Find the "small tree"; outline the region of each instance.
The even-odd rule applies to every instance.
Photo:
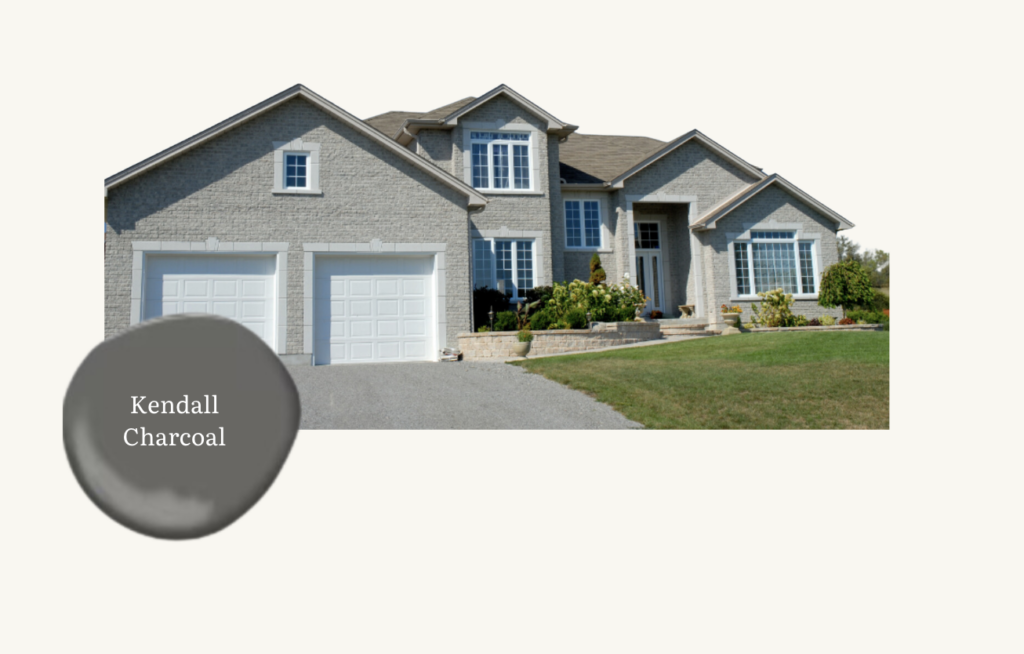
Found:
[[[829,267],[822,277],[818,303],[821,307],[831,308],[842,306],[844,318],[846,307],[854,305],[867,305],[872,302],[874,295],[871,285],[870,274],[857,261],[849,260],[840,262]]]
[[[590,277],[589,282],[592,284],[599,284],[604,282],[607,277],[606,273],[602,267],[601,261],[599,255],[595,253],[590,262]]]

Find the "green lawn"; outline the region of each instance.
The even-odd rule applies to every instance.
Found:
[[[734,335],[612,351],[517,361],[516,365],[586,393],[610,405],[629,418],[651,428],[692,429],[887,429],[889,425],[889,332],[786,332]]]

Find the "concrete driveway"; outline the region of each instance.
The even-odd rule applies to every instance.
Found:
[[[618,429],[643,427],[588,396],[536,375],[527,373],[518,367],[499,363],[408,363],[319,366],[288,366],[300,393],[302,408],[301,429]]]

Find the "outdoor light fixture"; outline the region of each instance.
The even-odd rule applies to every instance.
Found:
[[[592,315],[590,310],[588,310],[586,314],[586,318],[589,328],[589,326],[592,321]]]
[[[493,331],[493,325],[495,313],[494,314],[493,306],[491,306],[487,315],[488,315],[490,326],[491,331]]]

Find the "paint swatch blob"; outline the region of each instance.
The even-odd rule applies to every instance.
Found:
[[[82,363],[71,381],[64,402],[64,445],[71,467],[81,487],[98,507],[117,522],[144,535],[169,539],[197,538],[217,532],[237,520],[257,503],[280,473],[296,437],[300,421],[300,401],[294,382],[279,358],[256,334],[235,321],[207,315],[178,315],[145,322],[97,346]]]

